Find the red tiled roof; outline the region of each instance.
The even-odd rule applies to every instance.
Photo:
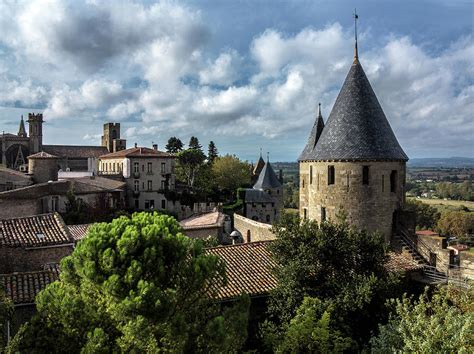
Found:
[[[35,154],[31,155],[28,156],[28,159],[34,159],[38,158],[41,159],[45,158],[50,159],[57,159],[58,157],[54,155],[47,153],[43,151],[42,151]]]
[[[175,155],[165,152],[149,148],[143,147],[135,147],[115,152],[107,154],[100,156],[101,159],[114,158],[137,157],[155,157],[170,158],[174,158]]]
[[[180,222],[181,227],[185,230],[189,230],[202,229],[216,227],[222,227],[224,220],[224,214],[221,212],[216,211],[207,213],[195,216],[185,219]]]
[[[403,253],[393,252],[388,252],[388,259],[384,267],[389,271],[394,272],[410,272],[419,270],[423,268],[423,265],[418,264],[412,257]]]
[[[5,219],[0,220],[0,247],[41,247],[54,245],[69,244],[73,243],[74,241],[60,215],[56,213],[52,214],[46,214],[24,217]]]
[[[88,231],[88,230],[92,224],[80,224],[78,225],[68,225],[68,228],[72,237],[73,237],[76,242],[82,240],[86,235]]]
[[[419,230],[421,231],[416,231],[417,236],[418,235],[431,236],[439,236],[439,234],[431,230]]]
[[[206,253],[218,256],[226,263],[227,285],[218,289],[218,295],[219,300],[233,299],[244,293],[252,296],[265,295],[277,286],[277,280],[272,272],[272,268],[276,265],[271,255],[268,247],[271,241],[263,241],[227,246],[221,246],[206,249]]]
[[[57,267],[52,267],[49,269],[40,271],[8,274],[0,274],[0,285],[5,291],[6,296],[11,299],[15,305],[22,304],[29,304],[34,303],[36,295],[48,285],[53,282],[59,279],[59,272]]]

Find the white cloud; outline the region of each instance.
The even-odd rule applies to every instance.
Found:
[[[236,51],[229,51],[221,54],[219,56],[214,62],[209,62],[207,67],[199,72],[199,76],[201,84],[209,84],[222,85],[227,86],[232,84],[238,77],[238,66],[240,65],[241,61]]]

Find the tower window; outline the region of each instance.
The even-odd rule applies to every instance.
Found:
[[[332,166],[328,166],[328,185],[332,185],[335,184],[335,167],[331,165]]]
[[[304,178],[302,178],[302,188],[306,187],[305,186]]]
[[[362,184],[364,185],[368,185],[369,183],[369,166],[363,166],[362,173]]]
[[[326,221],[326,209],[325,207],[321,207],[321,222]]]
[[[390,175],[390,191],[392,192],[396,192],[397,190],[397,179],[398,181],[397,175],[397,171],[393,169]]]
[[[384,181],[385,183],[384,179],[384,175],[382,175],[382,192],[384,192],[384,183],[385,185]]]
[[[310,186],[312,184],[313,176],[313,168],[314,167],[310,166]]]
[[[303,210],[303,219],[306,220],[307,218],[307,210],[305,207]]]
[[[321,174],[317,173],[317,189],[319,192],[320,184],[320,175]]]

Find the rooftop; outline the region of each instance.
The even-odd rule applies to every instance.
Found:
[[[219,300],[226,300],[235,298],[239,296],[243,293],[253,296],[266,295],[277,286],[277,280],[272,272],[272,268],[276,265],[271,256],[269,249],[270,241],[262,241],[228,246],[221,246],[206,249],[206,253],[219,256],[225,263],[226,267],[227,281],[227,285],[218,289],[218,296]]]
[[[40,247],[65,244],[72,244],[74,240],[59,214],[55,213],[53,214],[44,214],[32,216],[4,219],[0,219],[0,247]]]
[[[101,146],[91,146],[69,145],[43,145],[42,147],[44,152],[57,156],[61,158],[97,158],[103,155],[108,153],[108,148]]]
[[[71,235],[76,242],[80,241],[81,240],[86,236],[89,229],[92,224],[80,224],[76,225],[67,225],[68,228]]]
[[[28,156],[28,159],[57,159],[58,157],[56,156],[43,151],[42,151],[35,154],[31,155]]]
[[[26,174],[0,165],[0,178],[4,179],[8,181],[13,182],[17,181],[18,182],[33,183],[33,182],[30,176],[26,175]]]
[[[184,230],[199,229],[203,229],[211,227],[222,227],[224,220],[224,214],[221,212],[216,211],[207,213],[195,216],[185,219],[179,222],[181,226]]]
[[[151,148],[141,147],[135,147],[111,153],[100,156],[101,159],[114,158],[137,157],[154,157],[171,158],[176,157],[172,154]]]
[[[328,119],[316,144],[313,149],[305,149],[299,159],[300,161],[309,160],[390,160],[408,161],[408,158],[400,146],[369,82],[359,61],[355,60],[347,76]]]
[[[8,274],[0,274],[0,285],[5,291],[6,296],[11,299],[15,305],[26,304],[31,304],[35,302],[36,295],[48,285],[53,282],[59,279],[59,271],[57,267],[50,267],[50,269],[40,271]]]
[[[253,187],[255,189],[259,189],[263,190],[267,189],[278,188],[282,186],[271,165],[269,161],[267,161],[263,167],[263,168],[260,173],[257,181]]]

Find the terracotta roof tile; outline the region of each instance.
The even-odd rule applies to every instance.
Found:
[[[392,272],[407,272],[416,271],[422,269],[423,265],[418,264],[413,258],[405,254],[396,252],[388,252],[388,259],[385,265],[386,269]]]
[[[41,271],[19,273],[5,274],[0,274],[0,285],[4,290],[8,298],[10,298],[15,305],[22,304],[29,304],[34,303],[36,295],[48,285],[53,282],[59,279],[59,272],[57,267],[53,267],[49,269]]]
[[[57,159],[58,157],[56,156],[43,151],[42,151],[35,154],[31,155],[28,156],[28,159],[37,159],[35,158],[42,159]]]
[[[277,286],[277,280],[272,272],[272,268],[276,265],[271,255],[268,247],[271,243],[268,241],[262,241],[228,246],[222,246],[206,249],[206,253],[219,256],[225,263],[226,267],[227,281],[227,285],[218,289],[218,296],[219,300],[223,300],[235,298],[244,293],[252,296],[265,295]]]
[[[100,156],[101,159],[114,158],[137,157],[153,157],[174,158],[176,155],[165,152],[149,148],[143,147],[134,147],[128,149],[115,152],[107,154]]]
[[[82,240],[86,235],[88,231],[88,230],[92,224],[80,224],[78,225],[68,225],[69,232],[76,242]]]
[[[60,215],[56,213],[52,214],[46,214],[24,217],[5,219],[0,220],[0,247],[40,247],[64,244],[70,244],[75,241],[70,234]]]
[[[207,213],[195,216],[185,219],[180,222],[181,227],[185,230],[199,229],[213,227],[222,227],[224,220],[224,214],[221,212],[215,211],[213,212]]]

